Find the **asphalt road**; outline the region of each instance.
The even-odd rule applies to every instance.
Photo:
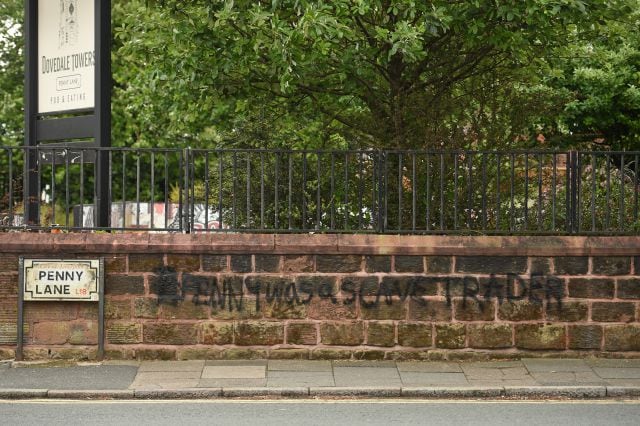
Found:
[[[0,401],[0,422],[9,425],[99,425],[103,424],[126,425],[212,425],[276,425],[281,426],[291,424],[314,425],[336,424],[345,425],[387,425],[396,424],[419,425],[423,424],[436,425],[468,424],[481,425],[604,425],[637,425],[640,421],[640,401],[617,402],[613,401],[532,402],[452,401],[418,401],[376,400],[372,401],[128,401],[79,402],[75,401]]]

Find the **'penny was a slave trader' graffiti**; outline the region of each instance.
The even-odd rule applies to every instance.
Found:
[[[338,281],[336,277],[316,275],[300,276],[293,278],[266,276],[249,276],[243,279],[241,275],[209,276],[183,273],[180,280],[177,272],[171,268],[164,267],[155,271],[155,277],[151,282],[151,290],[158,295],[158,304],[176,304],[187,300],[198,305],[208,305],[215,309],[241,311],[251,304],[255,304],[255,310],[259,311],[263,304],[284,303],[291,305],[308,305],[315,299],[327,300],[333,304],[351,305],[358,303],[363,308],[374,308],[383,304],[391,305],[408,301],[425,307],[431,301],[445,299],[449,305],[454,298],[479,302],[496,299],[499,303],[526,300],[533,303],[554,303],[560,309],[565,295],[564,280],[552,275],[523,275],[509,274],[484,277],[470,276],[455,277],[443,276],[386,276],[379,280],[377,276],[359,277],[345,277]]]

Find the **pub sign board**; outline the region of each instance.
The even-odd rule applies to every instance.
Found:
[[[47,113],[94,108],[95,92],[95,41],[94,0],[38,0],[38,16],[37,20],[38,38],[38,113]]]
[[[23,292],[23,301],[82,301],[93,302],[100,301],[100,279],[102,275],[100,260],[70,259],[65,260],[59,259],[23,259],[24,294]]]

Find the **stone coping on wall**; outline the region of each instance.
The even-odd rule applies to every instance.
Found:
[[[338,234],[269,234],[225,233],[165,234],[145,232],[133,233],[66,233],[58,234],[23,232],[0,233],[0,251],[6,253],[181,253],[189,254],[210,253],[226,253],[315,254],[428,255],[546,256],[595,256],[599,255],[620,256],[640,254],[640,236],[473,236]]]

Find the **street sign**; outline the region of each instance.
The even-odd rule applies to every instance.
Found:
[[[70,260],[48,259],[24,259],[23,267],[24,285],[24,301],[83,301],[94,302],[99,301],[99,281],[101,274],[99,260]]]

